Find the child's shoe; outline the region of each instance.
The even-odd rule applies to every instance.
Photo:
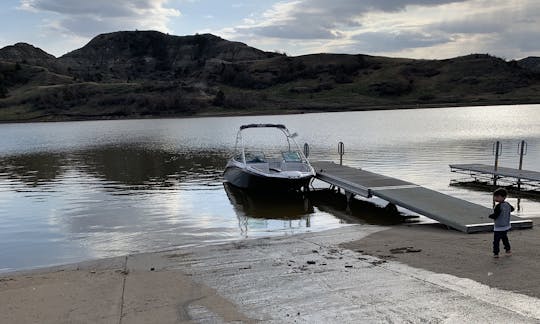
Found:
[[[507,250],[509,251],[506,251],[505,255],[506,253],[506,256],[511,256],[512,255],[512,251],[511,250]]]
[[[498,254],[494,254],[493,257],[494,258],[499,258],[499,255]]]

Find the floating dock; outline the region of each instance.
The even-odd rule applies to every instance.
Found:
[[[497,180],[505,180],[511,184],[516,186],[519,188],[524,185],[535,190],[540,190],[540,172],[527,170],[522,170],[504,167],[495,167],[491,165],[481,164],[454,164],[450,166],[451,172],[470,175],[475,181],[495,179],[495,184]]]
[[[486,207],[460,199],[405,181],[356,168],[339,165],[331,162],[311,162],[316,172],[316,178],[344,190],[349,200],[355,195],[367,198],[375,196],[391,203],[435,220],[454,229],[467,233],[489,231],[493,230],[493,221],[487,217],[493,211]],[[531,220],[525,220],[512,215],[512,228],[530,228],[534,225]]]

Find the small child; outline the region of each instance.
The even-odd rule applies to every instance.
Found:
[[[510,220],[511,216],[511,212],[514,212],[514,207],[504,200],[507,198],[507,192],[504,188],[500,188],[495,190],[493,194],[493,199],[497,204],[494,209],[494,213],[488,216],[494,220],[494,231],[493,250],[494,258],[498,258],[500,250],[500,241],[502,240],[506,253],[506,255],[511,256],[511,247],[508,238],[507,233],[511,228]]]

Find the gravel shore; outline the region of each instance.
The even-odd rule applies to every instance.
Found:
[[[509,237],[513,252],[512,257],[505,256],[501,242],[502,256],[498,259],[493,259],[492,248],[493,233],[464,234],[460,232],[449,230],[438,224],[427,225],[403,226],[395,227],[376,233],[357,241],[343,244],[342,247],[379,257],[383,259],[397,261],[415,267],[439,273],[449,274],[461,278],[468,278],[492,287],[517,292],[535,297],[540,297],[540,228],[509,231]]]

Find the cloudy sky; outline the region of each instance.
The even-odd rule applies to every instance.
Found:
[[[445,58],[473,53],[488,53],[509,59],[521,58],[532,55],[540,57],[540,1],[536,0],[300,0],[284,1],[262,0],[84,0],[2,0],[0,4],[0,47],[21,41],[33,44],[57,56],[82,46],[97,34],[119,30],[152,29],[179,35],[210,32],[230,40],[237,40],[268,51],[284,51],[291,55],[323,52],[354,53],[420,58]]]

